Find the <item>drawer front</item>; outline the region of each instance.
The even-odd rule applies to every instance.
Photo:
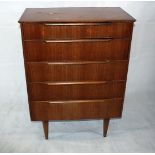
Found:
[[[132,31],[132,23],[93,23],[92,25],[88,23],[89,24],[72,25],[66,24],[65,26],[63,25],[45,25],[44,28],[44,39],[72,39],[89,38],[115,38],[126,37],[130,36],[130,35]]]
[[[127,22],[121,23],[74,23],[62,23],[64,24],[58,23],[45,24],[29,23],[24,23],[23,26],[23,33],[24,31],[23,39],[26,40],[34,40],[38,39],[42,40],[47,39],[74,39],[93,38],[113,38],[130,37],[132,33],[132,31],[133,23]]]
[[[130,40],[131,39],[103,39],[99,40],[91,39],[93,40],[90,39],[81,41],[83,40],[77,41],[79,40],[73,41],[69,41],[65,42],[64,39],[61,43],[61,41],[46,42],[40,41],[26,41],[24,42],[25,46],[25,57],[26,61],[100,61],[107,60],[128,59],[129,54]]]
[[[109,117],[111,118],[116,117],[121,117],[122,111],[122,109],[123,99],[107,99],[105,100],[88,100],[74,101],[54,102],[48,102],[42,101],[44,102],[34,101],[30,102],[31,114],[32,120],[69,120],[88,119],[101,119]]]
[[[105,82],[77,82],[71,83],[73,82],[59,83],[28,83],[29,95],[31,101],[36,101],[55,100],[71,100],[90,99],[94,99],[113,98],[124,97],[125,85],[125,81],[113,81],[107,82],[109,81]]]
[[[118,61],[108,62],[104,61],[100,62],[72,62],[64,63],[66,62],[60,63],[49,63],[45,62],[41,63],[33,63],[35,62],[30,63],[26,63],[27,68],[28,82],[38,82],[49,81],[53,82],[58,81],[98,81],[117,80],[126,80],[128,64],[128,61],[124,60],[125,61]]]

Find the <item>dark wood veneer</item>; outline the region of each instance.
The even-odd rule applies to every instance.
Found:
[[[61,63],[41,62],[30,62],[26,63],[27,67],[28,77],[28,81],[31,82],[53,81],[86,81],[86,80],[90,81],[94,81],[117,80],[126,80],[127,71],[128,65],[128,61],[124,60],[126,61],[114,61],[112,62],[108,61],[98,62],[100,61],[94,62],[81,62],[83,63],[77,62],[73,62],[67,63],[63,62]],[[92,75],[92,69],[94,73]]]
[[[95,22],[93,23],[102,22],[133,22],[136,20],[135,19],[119,7],[66,7],[64,8],[27,8],[24,12],[19,21],[21,23],[47,23],[73,23],[71,22],[78,23],[83,23]]]
[[[130,38],[126,38],[128,39],[114,39],[106,41],[103,40],[99,41],[94,40],[94,41],[89,40],[84,42],[78,42],[80,41],[74,42],[47,42],[49,43],[42,41],[26,41],[24,42],[25,46],[25,60],[28,61],[79,61],[94,61],[113,60],[117,60],[121,59],[126,60],[128,59],[130,43]]]
[[[65,100],[88,99],[98,99],[111,98],[124,97],[125,83],[124,81],[111,81],[109,82],[101,82],[95,83],[97,82],[91,83],[92,82],[74,83],[74,82],[70,84],[64,83],[63,84],[59,83],[44,83],[46,82],[38,83],[39,82],[33,83],[28,83],[29,87],[29,92],[30,98],[32,101],[36,100],[40,101],[41,100]]]
[[[47,101],[32,101],[31,100],[30,105],[32,109],[32,120],[38,121],[47,120],[70,120],[87,119],[93,119],[112,118],[121,117],[121,108],[123,103],[123,99],[119,98],[115,99],[111,99],[97,100],[93,100],[86,102],[84,100],[77,102],[75,100],[67,102],[68,101],[61,103],[54,103]]]
[[[107,134],[110,118],[121,118],[122,114],[125,91],[127,76],[133,25],[135,19],[120,8],[93,8],[74,8],[51,8],[26,9],[19,21],[21,26],[24,61],[28,95],[30,115],[32,121],[42,121],[45,135],[45,138],[48,139],[48,124],[50,120],[74,120],[97,119],[104,119],[103,134],[104,138]]]
[[[55,24],[51,23],[51,24],[44,23],[46,24],[37,23],[39,24],[29,23],[24,23],[23,26],[24,32],[24,39],[27,40],[48,40],[53,39],[51,40],[68,39],[77,39],[96,38],[117,38],[130,37],[132,31],[133,23],[125,22],[127,23],[87,23],[89,24],[82,23],[84,24],[76,23],[71,23],[67,25],[66,23],[62,23],[61,26],[59,23]]]

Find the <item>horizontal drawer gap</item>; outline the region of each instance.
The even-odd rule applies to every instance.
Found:
[[[125,80],[120,80],[116,81],[88,81],[74,82],[30,82],[30,85],[32,83],[36,83],[50,85],[75,85],[90,84],[103,84],[117,82],[125,82]]]
[[[52,65],[56,64],[54,65],[61,65],[65,64],[68,65],[66,64],[70,65],[71,64],[76,65],[80,64],[78,65],[89,64],[96,64],[109,63],[122,62],[126,62],[129,60],[106,60],[102,61],[81,61],[77,62],[79,61],[73,62],[69,61],[71,62],[50,62],[46,61],[36,62],[28,62],[27,60],[27,63],[42,63]]]
[[[81,103],[95,102],[104,102],[110,100],[118,100],[116,99],[120,100],[124,98],[112,98],[110,99],[100,99],[86,100],[67,100],[53,101],[30,101],[33,102],[40,102],[41,103],[43,102],[52,103],[50,104],[57,103],[55,104],[60,103],[79,103],[83,102]]]

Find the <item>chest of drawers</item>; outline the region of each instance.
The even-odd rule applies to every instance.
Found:
[[[72,120],[95,119],[103,119],[103,135],[106,136],[110,118],[121,118],[126,84],[130,49],[133,25],[135,19],[120,8],[102,8],[70,8],[26,9],[19,21],[21,27],[24,59],[27,87],[29,106],[31,121],[42,121],[45,135],[45,138],[48,139],[48,122],[51,120]]]

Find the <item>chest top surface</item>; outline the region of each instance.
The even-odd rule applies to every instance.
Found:
[[[119,22],[123,21],[130,22],[134,22],[135,20],[134,18],[127,13],[122,9],[118,7],[66,7],[64,8],[29,8],[25,9],[25,10],[19,21],[19,23],[28,22],[54,22],[60,23],[64,22]]]

